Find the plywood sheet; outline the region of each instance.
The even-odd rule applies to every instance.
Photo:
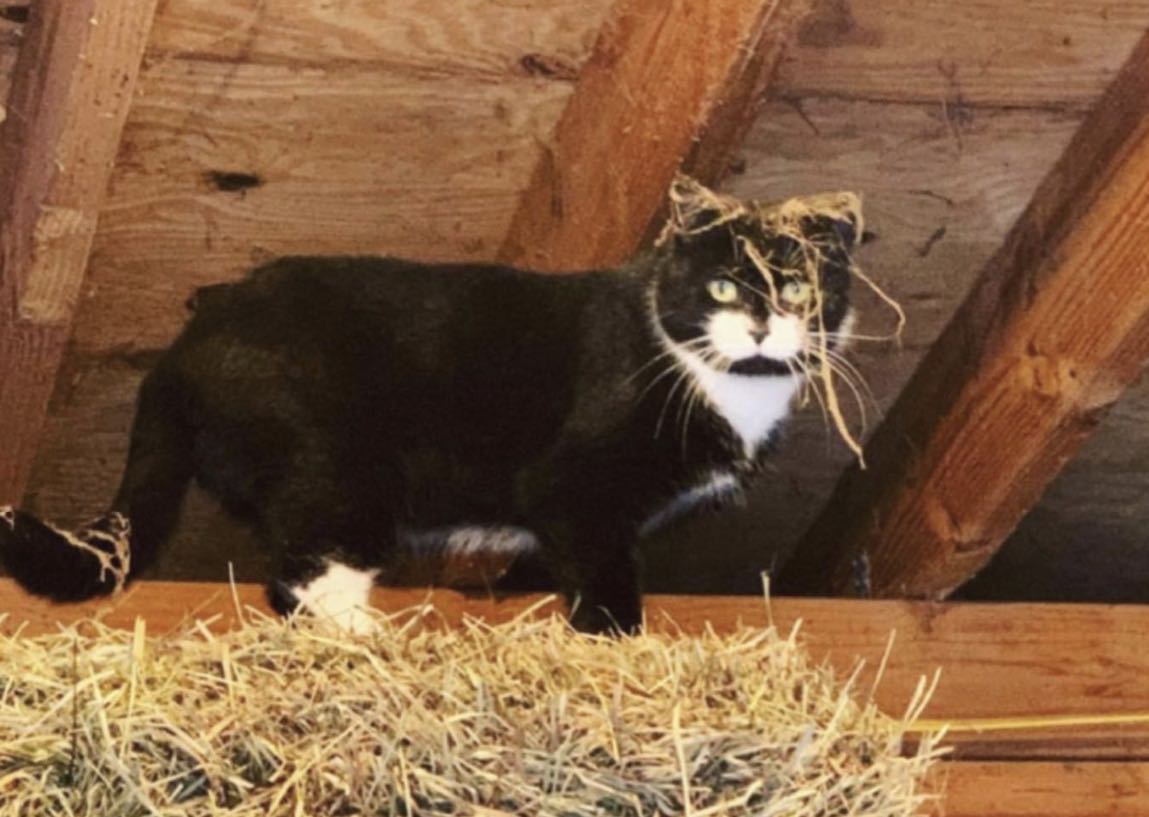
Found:
[[[462,79],[414,80],[359,66],[323,68],[169,60],[153,64],[143,75],[93,250],[89,298],[78,316],[73,345],[80,354],[120,347],[157,348],[169,342],[185,319],[184,302],[194,287],[241,276],[254,263],[282,254],[378,253],[439,260],[492,258],[545,139],[571,91],[568,83],[526,78],[491,84]],[[235,190],[220,189],[217,174],[244,174],[252,186]]]
[[[160,10],[151,44],[154,56],[196,57],[212,61],[303,65],[370,64],[382,73],[431,77],[454,76],[500,82],[518,76],[544,75],[572,81],[593,42],[611,0],[386,0],[346,0],[323,3],[307,0],[168,0]]]
[[[967,105],[1086,109],[1111,80],[1149,21],[1149,2],[1096,0],[962,0],[819,0],[817,16],[809,22],[779,80],[784,92],[792,97],[821,96],[942,104],[961,112]]]

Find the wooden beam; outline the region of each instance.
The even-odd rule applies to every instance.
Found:
[[[808,0],[697,0],[674,2],[663,0],[618,0],[605,22],[547,150],[523,196],[499,255],[502,261],[541,270],[558,271],[614,264],[628,259],[650,233],[658,217],[674,173],[680,168],[711,184],[722,178],[731,150],[739,144],[753,120],[789,36],[810,5]]]
[[[922,812],[930,817],[1143,817],[1149,813],[1149,764],[1136,762],[1070,763],[1031,761],[985,763],[963,762],[938,764],[929,781],[929,786],[939,798]]]
[[[31,6],[0,132],[0,426],[4,433],[0,451],[0,502],[17,501],[23,491],[81,288],[91,242],[154,13],[157,0],[39,0]]]
[[[776,598],[768,610],[761,597],[651,596],[645,610],[652,627],[698,633],[709,625],[727,633],[742,624],[761,627],[773,621],[783,633],[802,621],[801,633],[815,659],[826,659],[844,676],[861,660],[866,663],[856,688],[869,690],[893,632],[895,640],[875,698],[883,710],[900,716],[920,679],[942,670],[939,684],[925,715],[932,719],[960,721],[998,719],[1069,717],[1078,721],[1053,728],[972,731],[955,729],[950,736],[957,757],[973,760],[1052,758],[1149,760],[1149,723],[1125,722],[1131,714],[1149,712],[1149,656],[1141,643],[1149,627],[1149,607],[1033,604],[999,605]],[[205,583],[139,582],[120,597],[65,607],[29,597],[8,580],[0,580],[0,627],[5,632],[43,633],[98,613],[108,625],[130,630],[137,616],[147,619],[149,632],[160,634],[177,629],[191,617],[213,620],[212,627],[221,631],[237,624],[237,606],[270,614],[261,585]],[[503,622],[539,602],[540,596],[524,595],[496,599],[444,590],[382,588],[375,591],[373,605],[393,613],[431,602],[436,620],[452,626],[468,615]],[[1091,725],[1079,721],[1099,716],[1112,722]]]
[[[851,592],[867,572],[870,591],[877,596],[943,597],[984,565],[1149,359],[1149,159],[1149,38],[1147,34],[1038,190],[1034,198],[866,447],[867,470],[848,468],[779,582],[781,592]]]

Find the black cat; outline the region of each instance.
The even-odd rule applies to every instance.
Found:
[[[413,548],[500,548],[534,551],[573,606],[572,621],[579,629],[632,631],[642,619],[636,540],[693,505],[737,490],[758,468],[799,390],[819,340],[832,349],[846,332],[851,260],[859,216],[804,216],[798,238],[773,230],[754,207],[676,209],[677,229],[649,253],[624,268],[549,276],[488,264],[433,265],[378,257],[284,258],[256,269],[243,281],[199,290],[189,324],[141,385],[125,476],[108,514],[78,532],[65,532],[21,512],[0,508],[0,555],[9,572],[30,591],[70,601],[109,592],[150,564],[175,523],[188,481],[195,477],[232,512],[253,525],[276,562],[270,597],[282,612],[301,605],[358,630],[369,588],[396,556]],[[814,251],[816,281],[803,265]]]

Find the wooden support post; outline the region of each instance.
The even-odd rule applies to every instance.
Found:
[[[559,271],[615,264],[627,259],[643,242],[662,209],[674,172],[681,168],[709,184],[720,180],[730,155],[751,125],[789,35],[808,9],[810,0],[618,0],[606,21],[545,155],[523,196],[499,255],[501,261],[541,270]]]
[[[25,485],[81,289],[90,246],[154,14],[157,0],[38,0],[33,4],[15,67],[4,123],[0,127],[0,472],[0,503],[18,501]]]
[[[848,469],[778,585],[789,592],[849,592],[868,573],[871,592],[878,596],[943,597],[983,566],[1149,358],[1149,45],[1147,34],[1035,195],[1001,249],[986,266],[971,293],[928,354],[865,450],[868,470]]]

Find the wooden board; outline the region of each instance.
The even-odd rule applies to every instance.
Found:
[[[21,33],[21,45],[0,131],[0,334],[0,420],[7,442],[0,454],[0,501],[17,501],[24,491],[82,283],[100,206],[132,96],[156,1],[142,0],[126,7],[111,0],[44,0],[36,6]]]
[[[1103,89],[1141,30],[1149,25],[1149,0],[1041,0],[1035,3],[1012,0],[820,0],[778,77],[780,93],[793,97],[825,96],[938,104],[1085,108]],[[366,0],[326,4],[300,0],[279,0],[256,7],[248,0],[168,0],[161,9],[152,46],[156,54],[198,55],[218,60],[315,63],[327,60],[374,62],[393,70],[431,74],[455,72],[494,77],[525,70],[523,57],[539,54],[558,74],[577,74],[578,54],[589,45],[609,0],[548,2],[537,0],[500,4],[495,12],[483,1],[453,2],[410,0],[382,4]]]
[[[792,55],[780,72],[778,91],[789,97],[832,96],[844,98],[929,103],[946,108],[959,119],[970,106],[1085,110],[1105,88],[1141,33],[1149,26],[1149,3],[1144,0],[1116,3],[1109,0],[962,0],[820,0]]]
[[[801,619],[801,631],[814,656],[827,659],[844,675],[861,659],[870,669],[860,677],[861,688],[868,689],[893,632],[896,639],[877,693],[879,703],[889,714],[900,715],[920,680],[941,668],[941,680],[925,716],[940,719],[995,718],[1064,715],[1115,715],[1149,712],[1149,657],[1141,647],[1142,634],[1149,628],[1149,608],[1076,605],[933,605],[924,603],[775,599],[768,609],[761,598],[657,596],[647,598],[647,619],[654,627],[697,632],[709,624],[722,632],[742,624],[761,627],[771,620],[786,633]],[[59,622],[74,621],[101,609],[108,624],[129,629],[138,615],[147,618],[150,633],[163,633],[179,627],[187,615],[218,619],[214,626],[229,627],[236,622],[236,603],[268,611],[261,586],[223,584],[141,582],[115,600],[59,607],[27,596],[7,580],[0,580],[0,611],[10,613],[3,626],[9,631],[23,625],[28,634],[52,630]],[[1072,729],[1024,733],[954,734],[965,757],[1025,756],[1038,747],[1045,756],[1124,757],[1149,756],[1149,724],[1100,730]],[[456,624],[465,614],[503,622],[535,604],[540,597],[518,596],[500,599],[416,588],[380,588],[372,601],[383,610],[400,611],[431,601],[437,621]]]
[[[1114,84],[1074,138],[999,251],[981,273],[971,293],[934,346],[867,447],[868,470],[848,469],[802,546],[786,586],[806,590],[850,588],[857,558],[867,558],[875,595],[944,596],[983,565],[1149,359],[1149,269],[1141,248],[1149,237],[1149,119],[1143,103],[1149,95],[1149,37],[1147,33]]]
[[[547,135],[571,90],[568,83],[522,78],[497,84],[455,79],[417,80],[387,76],[370,67],[306,68],[166,59],[145,70],[138,99],[131,116],[94,247],[90,274],[91,296],[78,317],[73,343],[77,354],[124,347],[150,349],[168,344],[186,318],[185,301],[196,286],[236,278],[257,262],[283,253],[375,253],[443,260],[491,258]],[[216,173],[251,176],[249,188],[220,190]]]
[[[946,763],[937,768],[932,784],[938,792],[945,792],[926,814],[936,817],[1142,817],[1149,812],[1149,764],[1137,762],[1088,763],[1030,762],[991,763],[969,762]]]
[[[674,174],[682,170],[711,185],[724,176],[729,153],[741,142],[772,79],[783,49],[810,5],[808,0],[698,0],[692,3],[665,4],[662,0],[618,0],[603,27],[587,65],[522,198],[498,256],[506,263],[547,271],[588,269],[619,264],[629,259],[656,227]]]
[[[1145,576],[1149,574],[1149,550],[1145,545],[1145,497],[1149,495],[1149,378],[1142,378],[1114,407],[1094,434],[1046,491],[1038,505],[1025,518],[991,563],[960,591],[963,598],[988,599],[1008,597],[1036,601],[1062,598],[1089,601],[1141,602],[1147,598]]]
[[[312,0],[284,0],[255,4],[247,0],[167,0],[157,18],[150,51],[152,55],[191,57],[214,61],[319,66],[353,63],[369,64],[382,74],[429,77],[460,76],[474,80],[497,81],[537,75],[572,82],[583,63],[611,0],[521,0],[493,5],[485,0],[346,0],[338,3],[317,3]]]

